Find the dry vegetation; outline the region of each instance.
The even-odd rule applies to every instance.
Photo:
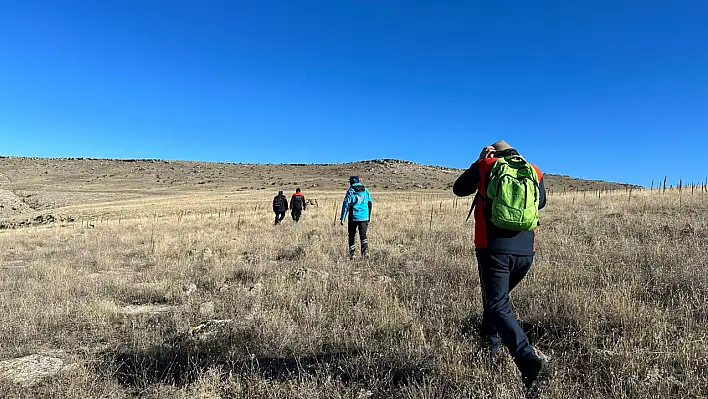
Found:
[[[397,160],[375,160],[344,164],[314,165],[264,165],[153,160],[65,159],[0,157],[0,223],[45,214],[68,206],[92,204],[139,199],[157,199],[196,192],[242,192],[290,190],[300,187],[307,191],[318,190],[346,189],[347,177],[353,174],[361,175],[369,187],[378,191],[422,191],[447,190],[461,170],[423,165]],[[546,187],[553,192],[625,188],[622,184],[583,180],[557,175],[546,175]],[[91,216],[86,214],[72,216]]]
[[[455,202],[449,192],[406,193],[374,190],[374,219],[370,228],[371,260],[347,261],[344,229],[332,223],[342,192],[305,192],[320,199],[320,207],[307,210],[300,225],[271,226],[270,192],[204,192],[68,206],[58,213],[78,215],[76,221],[0,232],[0,360],[38,354],[62,361],[60,371],[37,381],[14,381],[0,366],[0,391],[3,398],[68,397],[99,398],[149,397],[158,398],[520,398],[523,390],[511,359],[490,362],[483,354],[477,333],[482,312],[472,242],[472,226],[464,221],[470,200]],[[532,340],[555,364],[555,374],[544,398],[707,398],[708,284],[706,241],[708,237],[708,194],[661,193],[636,192],[603,196],[553,196],[542,216],[537,261],[528,278],[513,292],[514,306]],[[78,216],[91,217],[93,229]]]

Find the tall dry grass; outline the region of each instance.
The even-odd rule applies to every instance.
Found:
[[[36,228],[0,232],[0,359],[45,352],[56,353],[78,366],[31,387],[0,381],[2,398],[66,397],[101,398],[145,397],[322,398],[521,398],[521,381],[509,357],[491,363],[482,350],[478,335],[481,307],[470,223],[465,223],[469,200],[455,202],[450,193],[434,195],[374,193],[375,205],[370,231],[371,260],[350,262],[346,256],[345,229],[333,224],[341,193],[316,193],[321,207],[308,209],[299,225],[271,226],[270,195],[181,197],[156,205],[138,201],[90,209],[110,216],[107,222]],[[551,358],[556,372],[544,398],[708,398],[708,331],[707,214],[706,195],[668,194],[632,193],[631,202],[624,192],[602,197],[552,196],[542,216],[536,263],[531,273],[513,294],[514,307],[533,344]],[[191,334],[191,328],[211,319],[228,320],[205,335]]]

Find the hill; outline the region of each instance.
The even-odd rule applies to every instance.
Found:
[[[41,211],[79,204],[175,195],[198,191],[215,191],[294,190],[297,186],[309,191],[340,190],[346,188],[348,175],[359,175],[372,190],[385,191],[432,191],[449,189],[462,170],[444,167],[423,165],[401,160],[383,159],[341,164],[249,164],[127,159],[0,157],[0,221]],[[546,187],[553,192],[626,188],[624,184],[585,180],[559,175],[546,175]]]

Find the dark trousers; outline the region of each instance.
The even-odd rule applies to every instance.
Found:
[[[348,224],[348,245],[350,257],[354,255],[356,251],[355,241],[357,229],[358,229],[360,238],[362,255],[368,254],[368,239],[367,237],[368,221],[354,221],[350,220]]]
[[[526,275],[530,269],[533,262],[533,256],[526,256],[488,253],[479,250],[476,255],[478,263],[482,292],[483,308],[482,333],[492,346],[499,345],[499,338],[506,345],[517,364],[521,364],[531,356],[536,356],[530,344],[526,335],[516,319],[511,307],[510,293]]]
[[[291,211],[291,214],[292,218],[295,222],[299,222],[300,218],[302,214],[302,209],[293,208]]]
[[[276,225],[280,223],[285,217],[286,213],[285,211],[275,211],[275,223]]]

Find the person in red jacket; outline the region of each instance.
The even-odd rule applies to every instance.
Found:
[[[300,188],[297,188],[295,193],[291,197],[290,205],[291,215],[294,222],[297,223],[299,222],[303,210],[306,210],[306,206],[307,206],[305,197],[302,193]]]
[[[502,229],[492,223],[491,201],[487,201],[486,190],[494,163],[502,157],[519,155],[518,151],[502,140],[483,149],[478,160],[455,181],[453,188],[454,195],[467,196],[477,193],[473,203],[475,222],[475,245],[481,284],[483,305],[482,334],[492,353],[497,354],[501,340],[507,347],[521,373],[525,386],[531,391],[537,391],[541,385],[550,375],[550,366],[546,360],[539,357],[529,342],[526,335],[513,314],[509,294],[522,280],[531,268],[535,253],[535,237],[536,229],[521,232]],[[546,205],[546,194],[541,170],[533,164],[539,179],[539,189],[540,195],[539,210]]]

